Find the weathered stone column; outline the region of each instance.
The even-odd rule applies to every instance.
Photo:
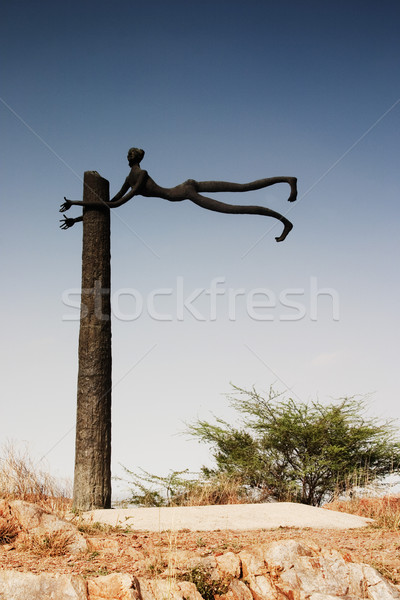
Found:
[[[110,209],[106,207],[84,207],[83,216],[82,285],[79,345],[79,358],[74,485],[73,507],[79,510],[87,510],[111,507],[111,353],[110,258]],[[93,170],[84,173],[84,185],[83,200],[89,203],[109,200],[109,182]]]

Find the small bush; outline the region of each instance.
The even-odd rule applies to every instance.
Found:
[[[264,502],[270,498],[269,488],[260,487],[256,492],[245,486],[242,479],[226,473],[219,473],[207,478],[196,473],[198,479],[188,478],[192,474],[187,471],[171,471],[169,475],[164,477],[151,474],[145,471],[138,473],[133,472],[124,467],[130,478],[131,496],[121,504],[125,506],[131,504],[135,504],[146,507],[153,506],[193,506],[238,504],[260,502]]]
[[[230,581],[226,579],[214,579],[209,570],[201,566],[197,566],[183,574],[179,579],[193,583],[194,583],[201,597],[205,600],[214,600],[216,596],[224,594],[228,591]]]
[[[63,531],[48,532],[50,533],[40,534],[32,533],[25,536],[24,540],[20,543],[23,550],[29,551],[38,556],[44,557],[61,556],[69,553],[69,546],[72,541],[73,535],[72,533]]]
[[[202,478],[188,486],[187,490],[179,496],[172,499],[172,505],[192,506],[211,505],[244,504],[243,503],[261,502],[270,496],[267,489],[264,494],[260,494],[256,499],[254,494],[247,490],[241,479],[222,473],[207,479]]]
[[[8,544],[14,541],[18,534],[20,530],[18,524],[15,520],[11,518],[7,518],[3,519],[0,518],[0,545],[4,544]]]
[[[88,535],[94,535],[102,533],[109,533],[111,526],[99,522],[85,521],[80,518],[72,521],[76,526],[79,532]]]
[[[79,514],[68,520],[72,523],[77,527],[78,531],[86,535],[94,536],[103,534],[118,533],[131,533],[131,526],[119,524],[113,525],[105,523],[101,523],[97,521],[85,520]]]

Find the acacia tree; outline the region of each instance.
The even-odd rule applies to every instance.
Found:
[[[335,493],[382,480],[388,474],[400,472],[400,441],[396,438],[394,423],[366,417],[367,406],[365,400],[357,398],[343,398],[334,403],[324,404],[319,402],[299,403],[270,391],[267,397],[263,397],[255,389],[245,390],[234,386],[234,393],[230,398],[231,404],[241,415],[240,426],[236,427],[219,418],[213,424],[201,419],[189,425],[187,431],[201,442],[208,444],[215,462],[215,468],[202,468],[203,477],[211,478],[222,473],[240,476],[245,487],[255,490],[268,488],[272,497],[281,501],[290,500],[316,506],[332,498]]]

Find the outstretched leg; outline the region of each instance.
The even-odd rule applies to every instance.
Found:
[[[242,184],[222,181],[205,181],[199,182],[190,180],[195,185],[196,191],[201,192],[213,193],[218,192],[243,192],[261,189],[280,183],[287,183],[290,185],[291,191],[288,201],[292,202],[296,200],[297,196],[297,178],[293,177],[280,176],[278,177],[265,178]]]
[[[281,214],[266,207],[257,206],[233,205],[214,200],[214,199],[203,196],[197,193],[192,193],[188,198],[197,205],[208,210],[228,214],[254,214],[276,218],[283,223],[284,229],[281,235],[275,238],[278,242],[283,241],[287,236],[293,227],[292,223]]]

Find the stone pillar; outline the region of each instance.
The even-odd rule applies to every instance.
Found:
[[[110,250],[110,208],[88,207],[83,208],[82,288],[79,343],[79,359],[74,484],[73,507],[82,511],[100,508],[110,508],[111,503],[111,320],[110,289],[111,285]],[[85,202],[90,203],[109,200],[109,182],[93,170],[84,173],[84,187],[83,198]]]

